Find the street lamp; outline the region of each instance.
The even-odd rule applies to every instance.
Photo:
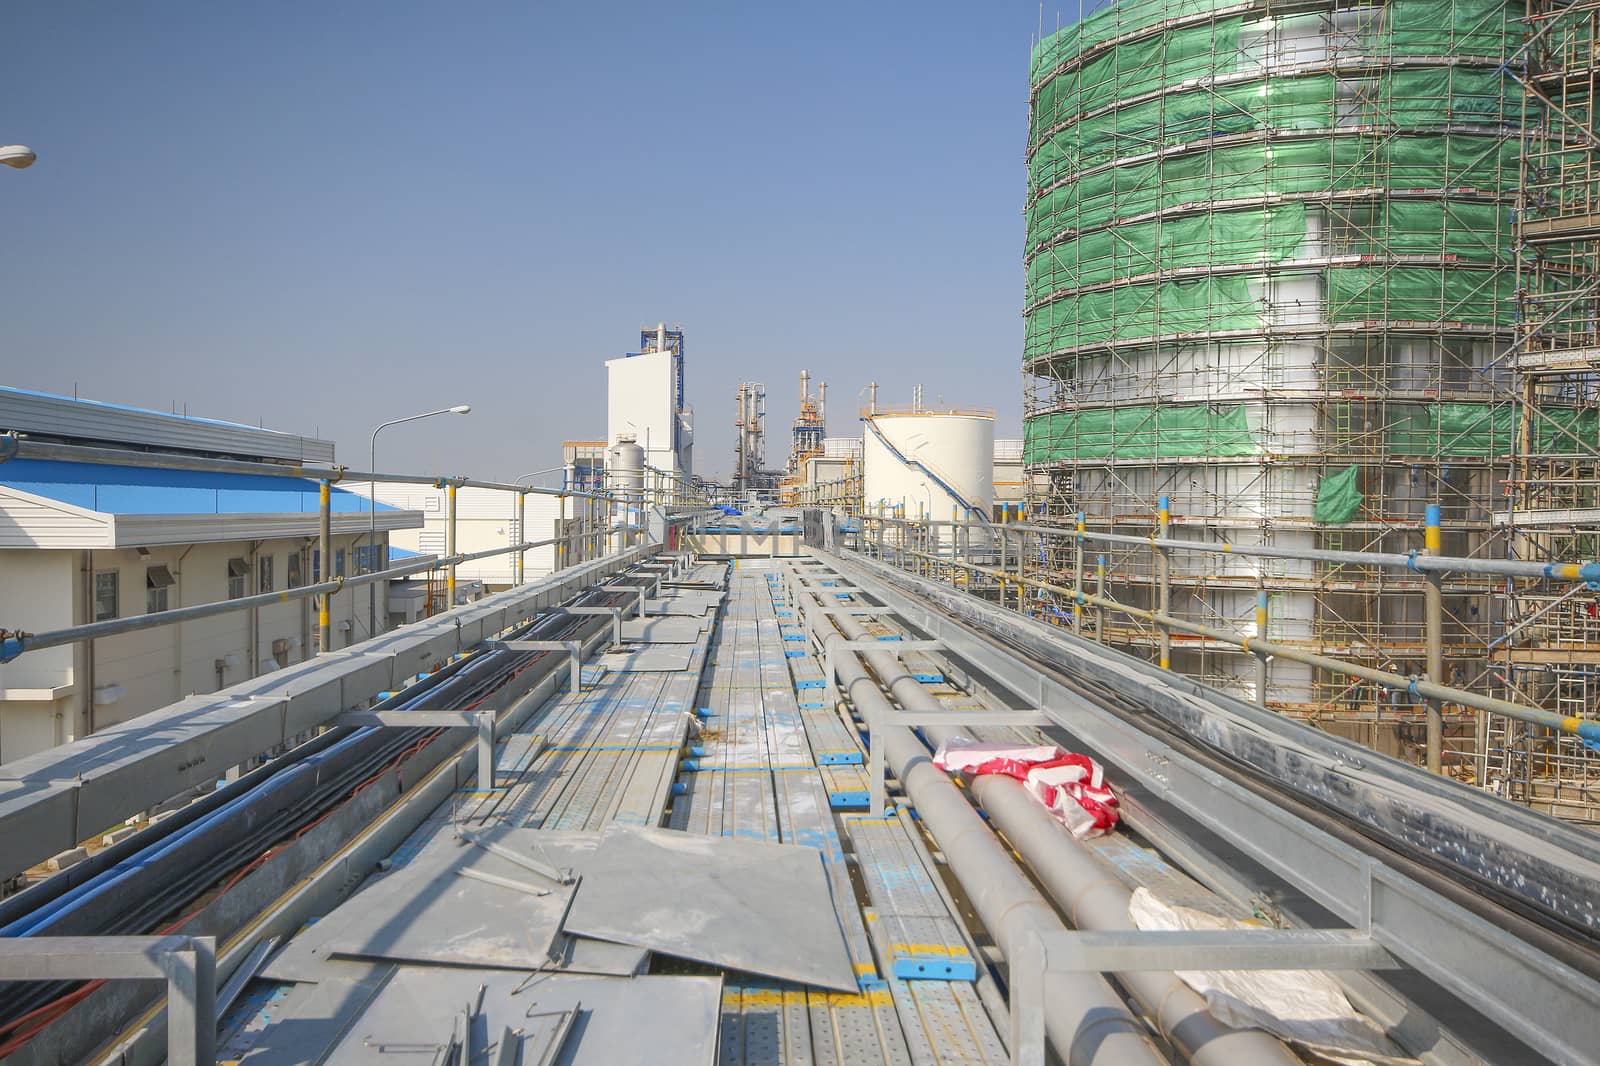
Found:
[[[36,160],[36,154],[32,149],[22,145],[6,145],[0,147],[0,163],[15,169],[25,169],[33,164]]]
[[[376,441],[381,431],[392,426],[445,414],[456,414],[465,415],[471,412],[471,405],[463,404],[447,408],[429,411],[389,421],[377,426],[371,435],[370,465],[369,472],[376,475]],[[368,553],[368,565],[376,569],[375,533],[376,529],[376,476],[369,483],[369,500],[370,510]],[[376,626],[376,582],[369,582],[369,639],[377,635]],[[324,569],[331,574],[331,569],[325,561]]]

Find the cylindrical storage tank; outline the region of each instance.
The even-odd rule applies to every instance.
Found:
[[[909,413],[881,413],[867,417],[863,443],[863,498],[866,508],[875,512],[880,506],[908,518],[926,517],[939,521],[976,521],[990,517],[993,494],[994,419],[990,413],[921,411]],[[940,539],[948,542],[949,530],[941,530]]]
[[[1032,55],[1025,252],[1025,455],[1038,511],[1067,524],[1081,511],[1091,532],[1152,535],[1163,496],[1170,498],[1172,528],[1193,539],[1393,552],[1422,548],[1415,507],[1395,475],[1447,508],[1447,554],[1475,555],[1491,532],[1495,458],[1507,451],[1516,416],[1496,390],[1496,368],[1515,334],[1517,281],[1512,236],[1523,90],[1505,70],[1525,35],[1517,0],[1390,0],[1384,4],[1302,3],[1285,10],[1264,0],[1118,0],[1041,41]],[[1411,649],[1399,672],[1413,671],[1421,635],[1411,616],[1421,586],[1387,583],[1350,567],[1324,572],[1295,560],[1265,560],[1230,588],[1216,579],[1217,557],[1184,554],[1174,559],[1172,605],[1182,616],[1247,635],[1255,629],[1256,580],[1269,596],[1268,636],[1306,649],[1396,669],[1394,648]],[[1369,687],[1275,662],[1267,695],[1282,710],[1394,715]],[[1172,667],[1253,697],[1255,657],[1223,646],[1183,639],[1174,645]],[[1462,677],[1480,675],[1491,613],[1454,596],[1445,611],[1479,629],[1449,651]],[[1116,557],[1117,600],[1147,608],[1159,599],[1151,566]],[[1151,655],[1147,626],[1107,612],[1101,638]],[[1072,547],[1063,539],[1054,565],[1071,567]]]
[[[609,452],[607,467],[608,492],[621,498],[612,505],[614,537],[614,545],[619,550],[628,544],[629,532],[643,527],[642,510],[644,451],[633,435],[621,434]]]

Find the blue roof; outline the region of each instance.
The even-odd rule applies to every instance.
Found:
[[[320,509],[320,484],[312,479],[22,459],[0,462],[0,485],[99,513],[152,515],[317,513]],[[334,487],[329,504],[333,512],[367,512],[370,506],[368,498]],[[397,509],[379,502],[377,510],[392,511]]]
[[[388,554],[391,560],[399,560],[417,558],[422,558],[424,553],[393,545],[389,545]]]

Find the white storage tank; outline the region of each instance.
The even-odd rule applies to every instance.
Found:
[[[642,528],[642,517],[645,453],[633,435],[621,434],[609,452],[607,467],[607,484],[609,492],[618,499],[613,504],[613,548],[620,550],[628,545],[630,531]]]
[[[902,412],[880,410],[864,417],[863,462],[863,501],[872,512],[882,505],[909,518],[927,517],[938,521],[987,519],[991,514],[993,495],[994,418],[991,412],[925,409]]]

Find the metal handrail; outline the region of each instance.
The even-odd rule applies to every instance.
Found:
[[[948,555],[922,550],[905,543],[885,546],[882,531],[968,527],[970,537],[972,522],[904,519],[881,513],[860,515],[864,522],[877,522],[880,557],[887,563],[890,548],[902,567],[907,557],[997,579],[1002,588],[1015,583],[1020,610],[1022,589],[1029,587],[1065,596],[1073,606],[1073,627],[1078,628],[1085,605],[1111,611],[1155,625],[1162,643],[1161,667],[1166,668],[1170,633],[1176,630],[1229,644],[1257,657],[1257,702],[1264,704],[1269,660],[1281,658],[1406,691],[1427,702],[1427,769],[1442,773],[1443,706],[1448,703],[1503,716],[1573,736],[1600,750],[1600,723],[1443,685],[1442,614],[1439,601],[1441,575],[1454,572],[1591,584],[1600,583],[1600,563],[1542,563],[1443,556],[1437,553],[1441,542],[1440,507],[1430,504],[1426,510],[1423,550],[1404,554],[1267,547],[1183,541],[1160,535],[1144,537],[1087,532],[1085,517],[1080,511],[1075,528],[1022,522],[987,527],[1004,545],[1013,531],[1019,536],[1016,571],[1006,570],[1003,551],[999,568],[957,558],[954,548]],[[1133,607],[1085,590],[1083,546],[1090,542],[1148,548],[1163,565],[1172,550],[1306,560],[1402,569],[1413,572],[1424,581],[1427,666],[1424,675],[1405,676],[1263,639],[1267,621],[1265,595],[1258,597],[1256,636],[1246,636],[1174,617],[1168,607],[1169,565],[1157,567],[1161,598],[1155,611]],[[1025,574],[1021,538],[1026,534],[1070,540],[1077,548],[1071,588]],[[1167,497],[1160,498],[1157,529],[1164,534],[1169,524]],[[1102,555],[1095,588],[1103,592],[1104,576]]]

